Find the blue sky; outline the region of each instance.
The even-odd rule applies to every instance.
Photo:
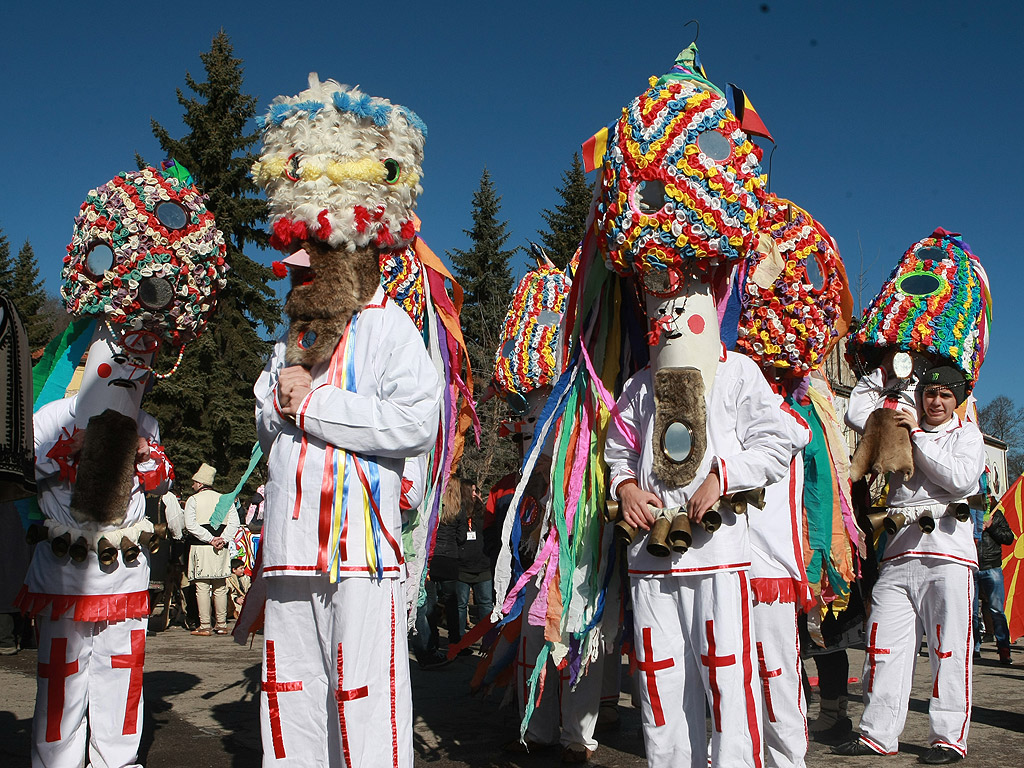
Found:
[[[4,167],[0,176],[0,225],[15,251],[30,238],[49,292],[55,293],[73,218],[88,190],[133,167],[136,150],[153,163],[162,158],[149,126],[153,117],[177,136],[184,133],[174,89],[183,88],[186,71],[203,80],[199,56],[222,26],[245,64],[245,91],[258,97],[261,112],[275,95],[303,90],[310,70],[413,108],[429,126],[420,212],[424,237],[436,252],[467,246],[471,196],[486,165],[502,197],[512,245],[524,245],[544,225],[539,212],[557,204],[555,188],[575,149],[645,87],[648,76],[664,72],[692,35],[683,25],[693,17],[702,23],[698,44],[710,79],[721,85],[733,81],[746,91],[779,143],[772,162],[771,190],[807,208],[836,238],[853,282],[863,272],[861,299],[868,303],[905,249],[938,226],[963,233],[989,272],[996,306],[992,342],[976,393],[982,404],[1003,393],[1024,405],[1016,286],[1020,247],[1010,237],[1024,209],[1020,128],[1024,123],[1024,95],[1018,51],[1024,15],[1020,2],[808,2],[804,1],[630,2],[323,3],[205,2],[72,4],[44,1],[6,6],[0,17],[6,34],[0,53],[5,113],[0,125]],[[250,254],[269,263],[273,254]]]

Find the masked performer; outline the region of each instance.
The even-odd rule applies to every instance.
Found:
[[[919,760],[929,765],[958,762],[966,755],[972,691],[972,639],[971,616],[977,556],[966,498],[977,491],[985,461],[983,437],[976,424],[956,414],[976,382],[988,343],[991,304],[986,276],[979,261],[957,234],[940,229],[910,247],[868,310],[849,350],[855,362],[866,363],[871,371],[860,378],[851,395],[847,423],[865,434],[857,455],[865,448],[882,412],[901,439],[909,441],[910,472],[891,472],[884,525],[889,537],[883,551],[867,629],[868,644],[863,676],[865,705],[859,738],[837,746],[833,752],[845,755],[895,755],[906,718],[915,660],[923,634],[927,633],[932,686],[929,708],[930,748]],[[890,446],[884,438],[874,446],[876,455]]]
[[[76,320],[50,350],[41,365],[55,364],[37,402],[34,422],[38,505],[45,521],[29,533],[39,539],[19,602],[21,609],[37,617],[39,632],[39,679],[33,729],[33,765],[83,766],[88,746],[93,764],[125,766],[136,763],[142,724],[142,675],[149,604],[150,548],[156,545],[152,525],[145,517],[144,492],[163,493],[174,473],[160,446],[157,422],[139,407],[160,347],[180,349],[200,333],[213,310],[227,270],[223,238],[186,170],[170,161],[162,172],[152,168],[119,176],[90,193],[80,212],[63,271],[62,300]],[[73,396],[40,406],[49,390],[63,390],[64,376],[92,334],[80,390]]]
[[[321,83],[314,73],[306,92],[274,100],[263,125],[264,151],[252,174],[267,191],[274,231],[272,244],[288,253],[292,287],[284,309],[291,323],[256,385],[258,434],[269,461],[261,566],[266,585],[265,647],[261,707],[265,765],[413,766],[412,719],[407,648],[400,505],[404,463],[434,446],[443,389],[419,332],[407,313],[382,289],[380,265],[391,252],[401,252],[415,239],[414,202],[419,191],[425,126],[412,111],[329,80]]]
[[[852,302],[840,256],[830,236],[806,211],[769,193],[762,199],[761,233],[756,250],[739,271],[734,296],[742,298],[736,346],[758,363],[774,390],[785,398],[796,453],[784,478],[766,488],[764,510],[750,516],[752,567],[753,615],[761,690],[766,766],[804,766],[807,747],[806,702],[802,686],[798,616],[804,610],[817,610],[848,594],[853,575],[850,549],[841,514],[837,526],[841,551],[832,556],[835,500],[846,499],[849,514],[849,480],[829,457],[835,454],[845,463],[845,445],[831,451],[827,440],[840,436],[835,412],[818,387],[830,394],[825,379],[811,380],[812,373],[820,369],[832,347],[849,327]],[[814,547],[805,546],[805,528]]]

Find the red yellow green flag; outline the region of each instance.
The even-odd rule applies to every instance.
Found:
[[[1015,536],[1014,544],[1003,547],[1004,556],[1002,565],[1005,589],[1005,599],[1004,610],[1009,627],[1010,641],[1015,642],[1019,637],[1024,636],[1024,536],[1024,476],[1017,479],[1004,495],[997,506],[1003,513]]]

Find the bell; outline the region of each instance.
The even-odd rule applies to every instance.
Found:
[[[83,537],[79,537],[74,543],[70,545],[68,552],[72,560],[80,563],[86,560],[89,549],[87,540]]]
[[[71,537],[69,532],[67,532],[62,535],[51,540],[51,549],[55,557],[62,559],[67,556],[71,545]]]
[[[906,516],[903,514],[898,512],[894,512],[887,515],[883,521],[883,526],[889,535],[894,535],[906,525]]]
[[[866,515],[871,527],[871,534],[874,535],[878,533],[882,528],[887,517],[887,512],[883,510],[878,512],[870,513]]]
[[[616,540],[621,542],[628,546],[632,543],[637,533],[637,529],[624,520],[618,520],[615,525],[614,534]]]
[[[717,510],[709,509],[704,515],[700,523],[701,525],[708,534],[712,534],[720,528],[722,524],[722,519],[721,515]]]
[[[29,526],[29,527],[26,533],[26,540],[29,546],[48,539],[48,532],[46,526],[34,523]]]
[[[968,522],[971,518],[971,514],[969,505],[965,503],[962,502],[951,505],[953,508],[952,513],[956,520],[963,522]]]
[[[120,547],[122,554],[122,560],[128,565],[134,564],[137,561],[140,554],[140,547],[134,542],[126,536],[122,536]]]
[[[667,539],[671,525],[671,521],[666,516],[659,516],[655,522],[652,528],[648,539],[647,550],[651,555],[658,557],[668,557],[671,551]]]
[[[105,566],[109,566],[117,561],[117,548],[105,537],[101,537],[97,543],[96,548],[98,559],[101,565]]]
[[[935,519],[930,515],[923,515],[918,520],[918,524],[921,530],[925,533],[932,533],[935,527]]]
[[[155,553],[159,550],[161,543],[161,537],[156,531],[152,532],[144,532],[139,535],[139,544],[148,548],[151,553]]]
[[[668,537],[673,551],[681,554],[686,552],[692,544],[692,535],[690,519],[686,513],[680,513],[672,520]]]
[[[607,499],[605,507],[605,520],[608,522],[612,522],[619,518],[619,502],[609,499]]]

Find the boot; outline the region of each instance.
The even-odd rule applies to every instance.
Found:
[[[847,739],[852,731],[852,722],[847,715],[847,696],[841,696],[837,699],[822,699],[820,703],[819,717],[807,726],[813,739],[818,742],[828,744],[837,744]]]
[[[998,649],[999,662],[1002,664],[1007,665],[1012,664],[1010,648],[1008,647],[1002,647]]]

